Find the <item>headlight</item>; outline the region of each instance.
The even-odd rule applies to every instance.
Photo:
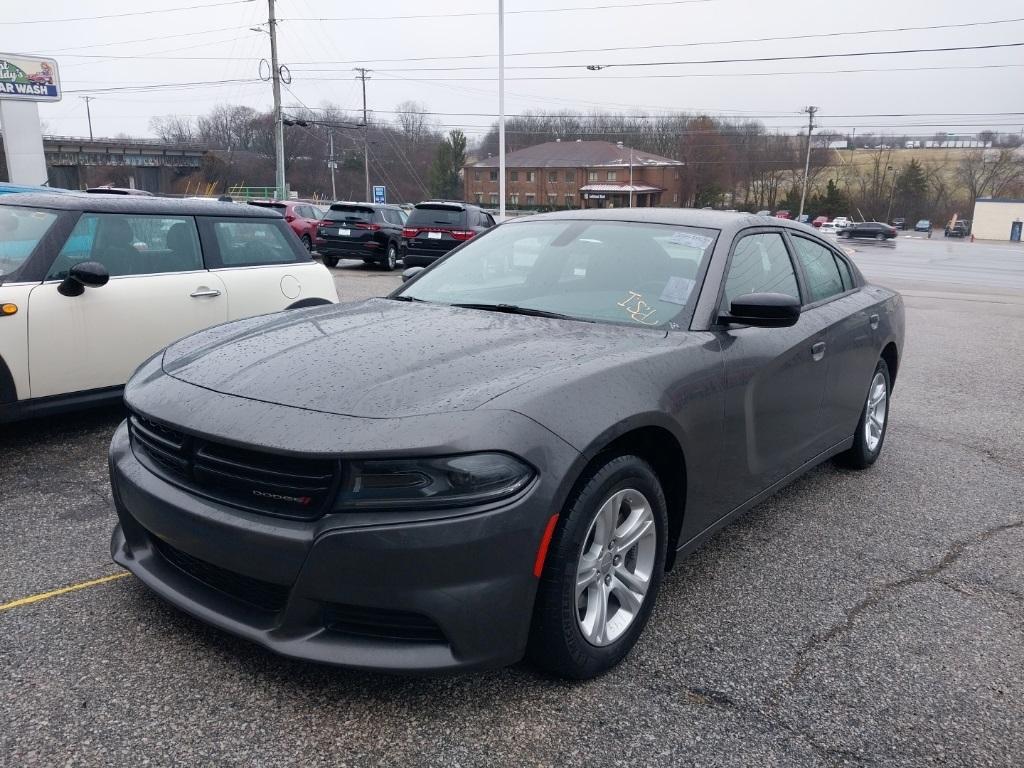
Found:
[[[534,476],[534,471],[529,465],[507,454],[491,452],[436,458],[352,461],[335,506],[337,510],[360,510],[403,507],[428,508],[475,505],[505,498],[514,494],[526,486]]]

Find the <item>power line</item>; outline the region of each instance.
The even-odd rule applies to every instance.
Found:
[[[59,49],[48,49],[50,53],[63,53],[69,51],[83,50],[91,48],[131,44],[176,38],[196,36],[210,34],[217,32],[238,30],[247,28],[247,26],[233,26],[223,27],[205,30],[166,35],[162,35],[146,38],[135,38],[128,40],[104,42]],[[64,58],[74,56],[69,54],[61,57]]]
[[[138,16],[147,16],[156,14],[195,10],[203,10],[216,7],[244,4],[254,0],[226,0],[221,2],[163,9],[149,9],[142,11],[127,12],[87,17],[76,17],[56,19],[44,19],[28,20],[20,19],[16,21],[0,21],[0,25],[11,25],[55,23],[89,21]]]

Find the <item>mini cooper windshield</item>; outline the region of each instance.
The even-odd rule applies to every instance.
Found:
[[[400,290],[393,298],[426,301],[486,310],[663,328],[695,299],[695,284],[718,231],[703,228],[609,221],[551,220],[509,223],[468,244]]]

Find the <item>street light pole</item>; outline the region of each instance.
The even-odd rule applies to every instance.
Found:
[[[287,199],[287,194],[285,178],[283,119],[281,104],[281,76],[277,50],[275,0],[268,0],[268,23],[271,51],[272,82],[273,96],[274,123],[275,167],[275,183],[277,199]]]
[[[891,212],[898,175],[899,169],[888,168],[893,171],[893,178],[887,210],[886,223],[890,221]]]
[[[330,158],[329,165],[331,173],[332,193],[332,202],[337,200],[335,180],[335,171],[336,165],[334,151],[334,141],[333,130],[329,130],[330,152]]]
[[[93,140],[93,129],[91,120],[90,101],[96,97],[86,96],[82,96],[81,99],[85,101],[87,113],[88,126],[89,132],[89,136],[90,140]]]
[[[812,132],[814,128],[814,116],[818,108],[814,106],[809,106],[804,110],[809,116],[809,124],[807,138],[805,165],[801,195],[800,207],[797,220],[803,215],[808,183],[809,165],[811,150],[811,142]]]
[[[630,146],[629,174],[629,207],[633,208],[633,148]]]
[[[359,73],[359,78],[362,82],[363,120],[363,126],[364,174],[366,202],[372,202],[372,192],[370,186],[368,140],[368,118],[366,96],[366,82],[368,69],[363,68],[355,68]]]
[[[498,67],[499,91],[499,219],[504,220],[506,212],[506,186],[505,129],[504,90],[504,0],[498,0],[498,54],[499,58]]]

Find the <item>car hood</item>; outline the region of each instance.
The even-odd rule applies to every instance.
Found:
[[[194,334],[168,347],[161,363],[166,374],[194,385],[233,396],[333,414],[377,418],[398,417],[474,409],[515,388],[552,372],[600,359],[633,358],[667,343],[663,331],[514,315],[430,304],[374,299],[359,303],[292,311],[230,323]]]

